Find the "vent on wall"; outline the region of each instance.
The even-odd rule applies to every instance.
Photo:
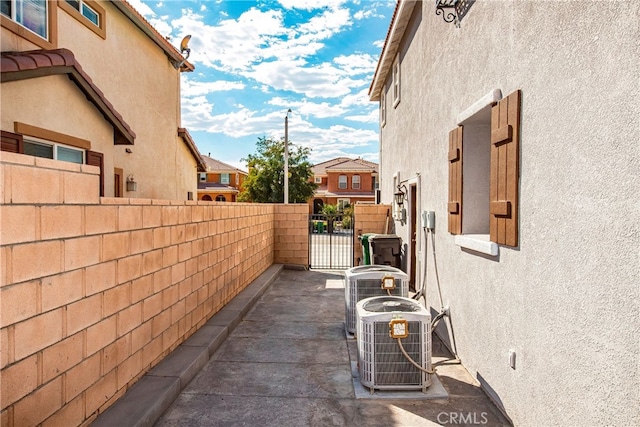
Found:
[[[408,325],[408,336],[401,338],[403,347],[411,359],[425,370],[431,371],[431,340],[430,327],[431,317],[428,311],[416,301],[408,298],[388,296],[365,298],[357,304],[358,367],[361,384],[373,390],[377,389],[400,390],[420,389],[424,392],[431,384],[431,375],[417,368],[405,357],[397,340],[390,336],[390,320],[405,319]]]
[[[391,266],[373,265],[352,267],[345,272],[345,324],[347,332],[354,334],[356,331],[356,304],[361,300],[365,298],[377,296],[392,295],[404,297],[408,296],[409,284],[408,275],[401,270]],[[392,277],[395,281],[395,288],[388,291],[382,288],[382,279],[386,277]]]

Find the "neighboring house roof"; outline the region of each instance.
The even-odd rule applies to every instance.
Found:
[[[248,175],[248,173],[241,170],[233,166],[212,158],[208,156],[202,156],[202,157],[207,167],[206,170],[210,172],[230,172],[239,173],[244,175]]]
[[[239,193],[239,190],[233,187],[229,186],[225,184],[215,183],[204,182],[200,182],[198,185],[198,190],[204,192],[231,193]]]
[[[358,197],[359,198],[374,198],[376,193],[372,191],[368,192],[361,192],[357,193],[353,192],[334,192],[328,191],[326,185],[317,189],[314,193],[314,197],[335,197],[354,198]]]
[[[314,165],[312,169],[313,174],[317,176],[321,175],[325,175],[330,172],[367,172],[378,173],[378,164],[360,158],[352,159],[345,157],[339,157]]]
[[[383,87],[394,60],[415,5],[419,3],[415,1],[398,0],[392,18],[383,47],[369,91],[369,97],[370,101],[379,101]]]
[[[193,156],[196,160],[197,164],[197,168],[199,172],[206,172],[207,166],[204,161],[187,129],[183,128],[178,128],[178,136],[182,138],[185,143]]]
[[[8,82],[55,75],[66,75],[82,91],[89,101],[102,113],[105,118],[114,128],[114,144],[122,144],[133,145],[136,135],[110,102],[106,98],[103,92],[94,84],[89,76],[85,73],[72,52],[67,49],[57,49],[53,50],[38,50],[19,52],[2,52],[0,59],[0,82]]]
[[[180,52],[164,37],[136,10],[125,0],[112,0],[111,3],[126,16],[146,35],[163,50],[168,57],[176,63],[182,62],[184,58]],[[187,61],[181,66],[180,71],[194,71],[194,66]]]

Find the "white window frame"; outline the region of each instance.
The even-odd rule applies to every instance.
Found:
[[[33,29],[28,27],[24,24],[24,9],[22,13],[22,22],[18,20],[18,10],[20,5],[24,8],[24,1],[22,0],[9,0],[11,7],[10,15],[2,15],[6,16],[14,22],[26,29],[37,36],[49,42],[50,27],[49,29],[49,2],[45,0],[41,1],[44,5],[44,34],[39,33]]]
[[[337,201],[337,209],[340,213],[341,212],[344,210],[345,205],[349,204],[350,206],[350,199],[348,198],[338,198]]]
[[[77,164],[86,164],[86,150],[80,148],[43,139],[35,137],[29,136],[23,136],[23,143],[29,143],[38,145],[42,145],[52,147],[53,160],[64,161]],[[80,152],[82,155],[82,159],[80,163],[73,162],[66,160],[59,160],[58,149],[60,148]],[[48,157],[40,157],[42,158],[50,158]],[[41,156],[34,156],[39,157]]]
[[[316,176],[315,178],[314,176],[314,182],[317,184],[321,184],[322,182],[322,177],[320,177]]]
[[[348,179],[347,175],[339,175],[338,182],[338,189],[347,189],[348,187]],[[344,178],[344,182],[342,182],[342,178]]]
[[[206,172],[203,172],[199,173],[199,181],[202,182],[206,182],[207,178],[207,174]]]
[[[384,86],[381,93],[380,102],[380,126],[383,127],[386,125],[386,95]]]
[[[361,187],[361,179],[360,175],[353,175],[352,178],[352,189],[358,189],[358,191]],[[356,183],[356,179],[357,177],[357,181]]]
[[[220,176],[220,183],[223,184],[227,184],[227,186],[230,182],[230,174],[228,173],[221,173]]]
[[[397,54],[394,60],[392,68],[393,90],[393,104],[394,108],[400,103],[401,83],[401,71],[399,58],[399,54]]]

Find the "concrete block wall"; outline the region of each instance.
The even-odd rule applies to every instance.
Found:
[[[363,256],[362,245],[358,237],[367,233],[391,234],[395,231],[394,221],[392,217],[392,205],[361,203],[355,203],[354,208],[354,265],[359,265],[363,263]]]
[[[275,262],[308,264],[308,246],[302,244],[307,232],[307,205],[230,204],[211,202],[108,198],[97,197],[99,173],[97,168],[2,152],[0,163],[0,182],[2,191],[0,249],[0,425],[4,426],[87,424],[120,397],[139,378],[193,333],[255,278]]]
[[[309,264],[309,216],[308,205],[304,204],[286,205],[285,204],[275,205],[276,224],[275,225],[275,243],[274,254],[275,262],[281,264],[290,264],[302,266],[308,268]]]

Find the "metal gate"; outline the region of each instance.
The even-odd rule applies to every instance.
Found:
[[[309,260],[310,268],[319,269],[346,269],[352,267],[353,263],[353,217],[339,214],[335,215],[326,215],[318,214],[309,216]]]

